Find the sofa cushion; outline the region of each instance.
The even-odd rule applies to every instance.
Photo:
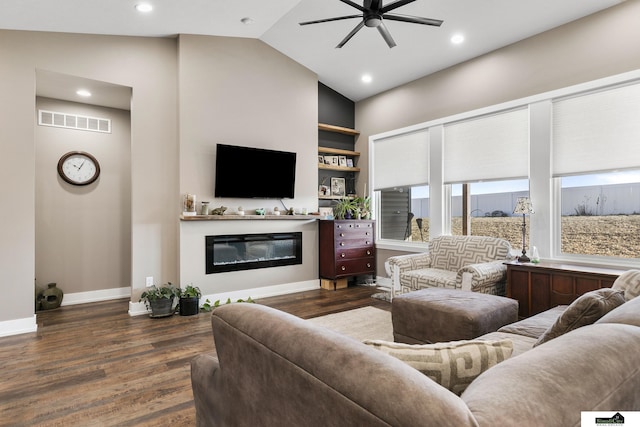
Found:
[[[610,311],[625,303],[623,292],[607,288],[603,288],[583,294],[579,297],[563,312],[549,329],[539,338],[534,347],[580,327],[592,324]]]
[[[504,339],[499,341],[479,340],[468,340],[420,345],[415,345],[375,340],[366,340],[364,343],[396,358],[416,369],[444,387],[459,395],[463,392],[470,383],[483,372],[510,357],[513,351],[512,340]]]
[[[446,270],[430,268],[426,268],[417,270],[400,273],[401,282],[414,290],[422,289],[432,287],[448,288],[455,289],[456,287],[456,272]]]
[[[611,289],[623,291],[625,299],[628,301],[640,295],[640,270],[630,270],[623,273],[616,279],[611,288]]]
[[[633,300],[625,302],[623,305],[611,311],[595,322],[596,324],[607,323],[616,323],[632,325],[640,327],[640,298],[634,298]]]
[[[536,340],[553,324],[562,313],[566,310],[567,306],[563,305],[552,308],[520,321],[504,326],[497,331],[500,332],[520,335],[532,338]]]

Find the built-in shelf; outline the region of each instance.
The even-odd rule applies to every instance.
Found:
[[[339,200],[347,198],[348,199],[353,199],[356,197],[352,196],[318,196],[318,199],[323,200]]]
[[[328,154],[343,155],[352,156],[357,157],[355,156],[360,156],[360,152],[348,150],[340,149],[325,147],[318,147],[318,152],[321,153]]]
[[[358,131],[353,129],[332,125],[321,123],[318,124],[318,129],[324,131],[335,132],[353,136],[357,136],[361,133]]]
[[[310,214],[308,215],[236,215],[231,214],[227,215],[210,215],[180,216],[180,221],[204,221],[227,220],[315,220],[319,219],[319,216]]]
[[[360,172],[360,168],[356,167],[335,166],[331,165],[322,164],[318,164],[318,169],[329,170],[341,171],[350,172]]]

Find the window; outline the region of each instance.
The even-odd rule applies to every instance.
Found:
[[[498,237],[509,241],[512,247],[517,249],[522,247],[522,216],[512,214],[518,197],[524,197],[529,195],[529,182],[525,179],[518,180],[507,180],[472,183],[468,184],[469,192],[469,200],[468,215],[470,219],[470,230],[463,234],[463,184],[453,184],[451,194],[451,235],[476,235]],[[527,227],[530,219],[526,218]]]
[[[427,130],[420,130],[376,141],[373,145],[373,188],[375,192],[375,200],[378,235],[380,239],[400,241],[428,241],[428,221],[427,224],[427,234],[420,235],[418,225],[422,220],[423,215],[428,218],[429,143],[429,134]],[[418,206],[413,204],[416,199],[421,200],[419,218],[414,211]],[[417,228],[414,239],[414,228]]]
[[[599,256],[640,259],[640,246],[637,241],[640,234],[640,170],[568,176],[560,178],[561,215],[560,228],[560,252],[564,255]]]

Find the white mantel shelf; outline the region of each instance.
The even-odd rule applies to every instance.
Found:
[[[239,215],[230,214],[226,215],[210,215],[180,216],[180,221],[205,221],[228,220],[318,220],[322,217],[318,215]]]

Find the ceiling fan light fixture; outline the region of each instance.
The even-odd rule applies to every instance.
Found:
[[[365,17],[365,26],[372,28],[375,28],[379,26],[382,22],[382,16],[378,15],[373,15]]]
[[[371,83],[372,81],[373,80],[371,75],[369,74],[364,74],[363,76],[362,74],[361,81],[364,83]]]

